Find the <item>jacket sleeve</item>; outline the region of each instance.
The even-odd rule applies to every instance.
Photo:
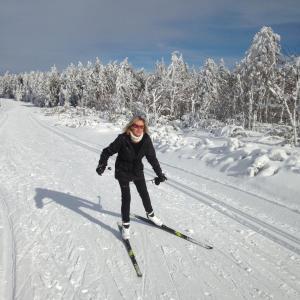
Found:
[[[148,150],[146,154],[146,158],[148,162],[149,162],[157,176],[161,176],[162,175],[162,171],[159,163],[157,159],[155,150],[152,142],[150,137],[149,139],[149,145]]]
[[[99,163],[107,165],[107,162],[110,156],[114,155],[116,153],[120,150],[122,142],[122,135],[120,134],[109,146],[103,149],[101,154],[100,156]]]

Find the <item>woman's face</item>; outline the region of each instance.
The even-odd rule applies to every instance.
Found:
[[[143,134],[144,130],[144,122],[141,120],[136,120],[131,127],[131,130],[134,135],[139,137],[140,136]]]

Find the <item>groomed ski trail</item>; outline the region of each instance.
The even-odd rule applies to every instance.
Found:
[[[274,298],[295,299],[299,298],[299,255],[277,244],[250,228],[239,223],[211,207],[198,201],[194,192],[180,193],[171,185],[162,185],[158,188],[152,185],[148,185],[153,204],[166,223],[180,229],[185,229],[196,238],[205,238],[213,242],[216,249],[209,252],[138,222],[132,222],[132,240],[138,261],[143,272],[143,278],[137,278],[120,239],[116,223],[120,218],[120,194],[112,173],[107,172],[105,176],[99,177],[94,171],[101,149],[87,149],[86,146],[94,148],[92,143],[81,142],[73,138],[76,143],[56,134],[57,128],[51,132],[40,126],[30,117],[33,108],[17,102],[3,100],[2,105],[10,107],[6,120],[0,129],[1,167],[0,178],[7,194],[6,199],[8,214],[11,218],[13,238],[16,242],[15,249],[15,299],[134,299],[270,299]],[[132,188],[132,211],[143,214],[141,202],[136,193]],[[109,141],[102,141],[104,145]]]
[[[271,240],[272,241],[281,245],[299,255],[300,253],[300,238],[282,230],[272,225],[265,222],[254,216],[242,211],[241,209],[236,208],[222,200],[212,196],[208,193],[203,192],[183,183],[173,179],[169,179],[165,184],[169,185],[180,192],[193,198],[216,210],[221,213]],[[59,131],[60,130],[50,128],[36,119],[34,119],[39,125],[80,146],[93,152],[98,153],[97,148],[95,146],[86,143]],[[260,200],[265,201],[273,205],[278,206],[285,211],[287,210],[296,215],[300,213],[296,210],[292,209],[286,206],[260,196],[255,197],[253,193],[236,188],[234,190],[242,192],[241,198],[245,194],[250,195],[252,199],[256,198]],[[181,168],[175,167],[169,164],[161,162],[162,164],[193,175],[208,180],[226,187],[227,188],[234,188],[232,185],[208,178],[208,177],[198,175]],[[149,168],[145,168],[145,174],[153,177],[153,173]]]

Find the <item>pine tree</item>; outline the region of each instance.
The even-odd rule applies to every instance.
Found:
[[[249,128],[253,128],[256,120],[263,122],[268,122],[270,119],[269,111],[272,94],[270,90],[276,81],[276,69],[280,61],[280,36],[274,33],[270,27],[263,27],[254,37],[253,41],[249,50],[236,71],[240,77],[242,85],[242,91],[243,105],[242,109],[245,114],[246,120],[246,126]]]
[[[48,91],[47,95],[48,101],[47,105],[51,107],[56,106],[59,104],[59,98],[61,83],[60,75],[57,70],[56,66],[54,65],[51,69],[51,70],[48,74],[47,87]]]
[[[216,114],[216,109],[218,104],[219,94],[219,81],[220,83],[219,75],[219,70],[217,65],[212,58],[207,60],[200,74],[200,94],[201,104],[199,110],[199,117],[202,119],[213,118]]]
[[[127,110],[131,111],[133,107],[133,102],[138,98],[141,91],[142,86],[135,73],[132,68],[128,62],[128,58],[121,62],[119,68],[116,81],[116,96],[120,102],[120,107],[119,112]]]

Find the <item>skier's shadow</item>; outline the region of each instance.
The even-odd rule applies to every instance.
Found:
[[[119,231],[113,228],[106,224],[83,211],[81,208],[85,208],[120,218],[120,214],[102,209],[101,205],[96,203],[91,202],[85,199],[80,198],[69,194],[60,192],[58,191],[50,190],[42,188],[36,188],[36,194],[34,198],[37,208],[42,209],[45,205],[49,204],[49,201],[47,202],[44,200],[49,199],[81,215],[90,221],[100,226],[113,234],[117,239],[121,240]]]

